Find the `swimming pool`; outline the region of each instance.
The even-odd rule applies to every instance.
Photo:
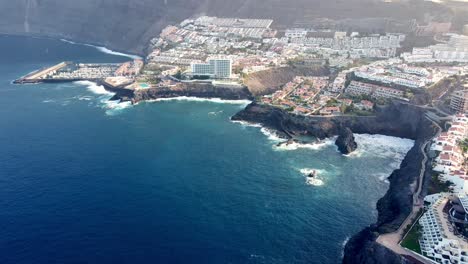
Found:
[[[144,88],[145,89],[150,87],[149,84],[145,83],[140,83],[139,86],[140,88]]]

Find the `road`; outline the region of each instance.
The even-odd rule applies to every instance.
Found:
[[[426,170],[426,164],[428,159],[427,155],[426,150],[432,139],[432,138],[426,141],[421,145],[420,150],[423,155],[423,159],[421,162],[421,169],[417,183],[418,185],[413,195],[413,207],[411,212],[397,230],[394,232],[380,235],[377,239],[378,243],[401,255],[407,255],[411,256],[419,261],[423,263],[432,263],[432,262],[409,250],[400,246],[400,242],[405,234],[404,232],[408,226],[414,222],[418,216],[419,211],[423,208],[424,200],[421,196],[422,188],[424,181],[424,177]],[[432,122],[438,129],[438,131],[435,137],[437,137],[442,131],[440,125],[433,120],[426,114],[426,118]]]

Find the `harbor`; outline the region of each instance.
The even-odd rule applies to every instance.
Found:
[[[109,82],[115,84],[111,86],[120,86],[121,83],[128,83],[133,82],[135,77],[139,74],[144,62],[140,60],[133,61],[122,63],[77,63],[65,61],[49,67],[43,68],[28,74],[14,81],[13,83],[19,84],[49,83],[83,81],[89,81],[100,82],[110,78],[117,78],[118,81],[111,81]]]

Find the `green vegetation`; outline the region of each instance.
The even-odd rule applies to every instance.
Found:
[[[173,75],[173,77],[179,80],[183,79],[182,78],[182,73],[179,69],[179,71],[177,71],[177,73]]]
[[[419,238],[421,237],[422,233],[422,228],[418,222],[417,222],[422,214],[425,212],[421,209],[418,213],[418,216],[416,222],[412,227],[410,226],[407,228],[411,228],[406,234],[406,235],[400,244],[403,247],[418,253],[421,254],[421,250],[419,242]]]
[[[466,138],[458,142],[458,144],[461,149],[463,154],[465,155],[468,151],[468,138]]]
[[[349,106],[345,104],[342,104],[341,107],[341,112],[344,113],[349,113],[354,111],[355,110],[353,105],[349,105]]]
[[[329,101],[327,101],[326,105],[327,107],[336,106],[338,103],[339,102],[335,99],[334,98],[330,99]]]
[[[442,192],[448,192],[450,191],[450,187],[454,184],[452,182],[448,181],[444,182],[440,180],[440,174],[435,172],[433,172],[431,176],[431,181],[428,187],[428,195],[437,193]]]

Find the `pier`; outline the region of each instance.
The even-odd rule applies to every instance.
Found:
[[[32,83],[36,83],[40,82],[44,80],[49,76],[69,65],[69,62],[62,62],[58,64],[51,67],[41,69],[33,72],[21,78],[14,81],[14,83],[19,84]]]
[[[120,77],[133,80],[134,77],[139,73],[139,69],[126,69],[136,63],[131,62],[123,63],[84,63],[62,62],[53,66],[41,69],[33,72],[14,81],[15,84],[39,83],[52,82],[70,82],[87,80],[88,81],[99,81],[111,77]],[[126,66],[125,76],[120,75],[122,66]]]

